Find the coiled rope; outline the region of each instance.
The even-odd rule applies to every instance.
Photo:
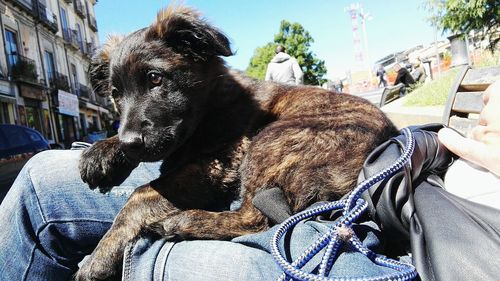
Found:
[[[352,224],[366,211],[368,204],[361,198],[361,194],[376,183],[393,175],[408,163],[415,147],[415,141],[412,133],[409,128],[404,128],[403,133],[406,137],[406,143],[405,148],[401,156],[389,167],[360,183],[345,199],[324,204],[298,213],[285,220],[274,234],[271,241],[271,252],[277,263],[284,272],[278,280],[287,280],[291,279],[305,281],[382,281],[393,280],[404,281],[414,279],[417,275],[415,267],[410,264],[397,261],[375,253],[363,245],[352,229]],[[322,213],[342,209],[342,216],[332,226],[328,232],[323,235],[311,245],[296,260],[291,263],[284,258],[278,246],[283,236],[301,221]],[[339,250],[345,242],[355,250],[366,256],[377,265],[393,269],[394,273],[373,277],[340,277],[336,278],[328,277]],[[303,266],[325,248],[317,274],[308,273],[302,270]]]

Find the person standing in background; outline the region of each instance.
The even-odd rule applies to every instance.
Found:
[[[387,82],[385,78],[386,72],[382,65],[379,65],[379,67],[376,73],[376,74],[379,79],[379,83],[378,85],[379,89],[381,84],[385,87],[387,86]]]
[[[285,49],[282,45],[278,45],[275,52],[276,54],[268,65],[265,78],[266,81],[273,81],[281,83],[295,85],[299,85],[303,84],[303,73],[296,59],[287,54]]]
[[[344,89],[343,83],[341,79],[336,79],[334,83],[334,88],[337,93],[342,93],[343,91],[343,87]]]

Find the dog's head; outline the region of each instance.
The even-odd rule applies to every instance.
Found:
[[[121,116],[118,134],[121,148],[130,159],[137,161],[153,161],[165,158],[183,143],[193,133],[204,113],[211,86],[224,69],[224,62],[218,57],[231,55],[229,40],[218,30],[210,25],[191,9],[183,7],[170,7],[160,12],[155,22],[149,27],[137,31],[124,38],[111,38],[94,57],[91,64],[90,75],[91,83],[95,92],[101,96],[111,95]]]

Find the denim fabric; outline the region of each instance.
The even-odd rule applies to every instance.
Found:
[[[141,164],[120,187],[115,187],[108,195],[91,190],[81,181],[78,170],[79,151],[61,150],[54,150],[41,153],[32,158],[22,170],[0,207],[0,280],[70,280],[82,258],[90,253],[111,225],[115,216],[135,187],[148,182],[158,176],[159,163]],[[144,237],[127,248],[124,263],[124,280],[274,280],[282,273],[271,256],[269,244],[274,228],[267,232],[239,237],[230,241],[189,241],[173,243],[162,240],[154,241]],[[334,264],[331,276],[371,276],[378,275],[389,270],[374,265],[360,254],[345,249]],[[294,259],[314,240],[328,229],[328,225],[313,221],[308,221],[297,226],[288,240],[287,250]],[[357,233],[367,246],[375,248],[380,244],[377,237],[378,231],[374,225],[358,225]],[[317,259],[305,267],[310,272],[317,264]]]
[[[238,237],[230,241],[187,241],[176,243],[161,240],[155,241],[147,238],[143,238],[132,245],[128,246],[125,255],[123,280],[130,281],[142,280],[167,281],[175,281],[190,280],[194,281],[211,280],[225,281],[240,280],[276,280],[282,272],[275,262],[271,254],[270,243],[272,236],[277,226],[265,232]],[[334,264],[329,277],[370,277],[393,273],[393,270],[376,265],[362,254],[351,249],[344,247]],[[311,244],[329,229],[328,224],[312,221],[297,224],[285,246],[288,259],[296,259]],[[377,226],[371,222],[355,226],[355,232],[367,247],[375,251],[380,251],[379,232]],[[317,255],[303,269],[307,272],[316,272],[321,256]]]
[[[159,163],[141,164],[122,185],[105,194],[90,190],[87,185],[81,181],[78,168],[79,150],[52,150],[37,154],[23,168],[0,207],[0,280],[69,280],[77,268],[78,262],[92,251],[102,236],[110,227],[116,214],[121,208],[135,187],[147,183],[158,176]]]

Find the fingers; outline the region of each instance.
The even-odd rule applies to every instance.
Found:
[[[479,141],[484,138],[484,137],[486,133],[486,126],[478,125],[471,130],[468,136],[470,138],[474,140]]]
[[[469,135],[469,138],[486,144],[500,146],[500,126],[498,125],[494,125],[484,126],[478,125],[472,129]]]
[[[490,103],[485,105],[480,114],[478,119],[478,124],[484,126],[491,125],[500,124],[500,98],[497,105],[495,106],[491,101]]]
[[[497,80],[488,87],[485,91],[483,96],[483,100],[484,104],[488,104],[488,103],[490,99],[493,95],[498,96],[500,96],[500,80]]]
[[[451,129],[445,128],[438,132],[438,138],[450,151],[462,158],[487,169],[500,177],[500,80],[489,86],[484,93],[483,97],[483,101],[485,105],[479,116],[479,125],[473,128],[469,134],[469,138],[465,138]]]
[[[483,101],[485,105],[480,114],[479,119],[479,124],[484,126],[488,125],[489,126],[491,125],[500,126],[500,80],[499,80],[489,86],[486,90],[483,95]]]
[[[472,162],[480,166],[484,166],[483,160],[488,158],[488,150],[486,144],[485,144],[474,139],[465,138],[456,132],[452,130],[447,128],[442,128],[438,133],[438,137],[441,142],[452,152],[460,157]]]

